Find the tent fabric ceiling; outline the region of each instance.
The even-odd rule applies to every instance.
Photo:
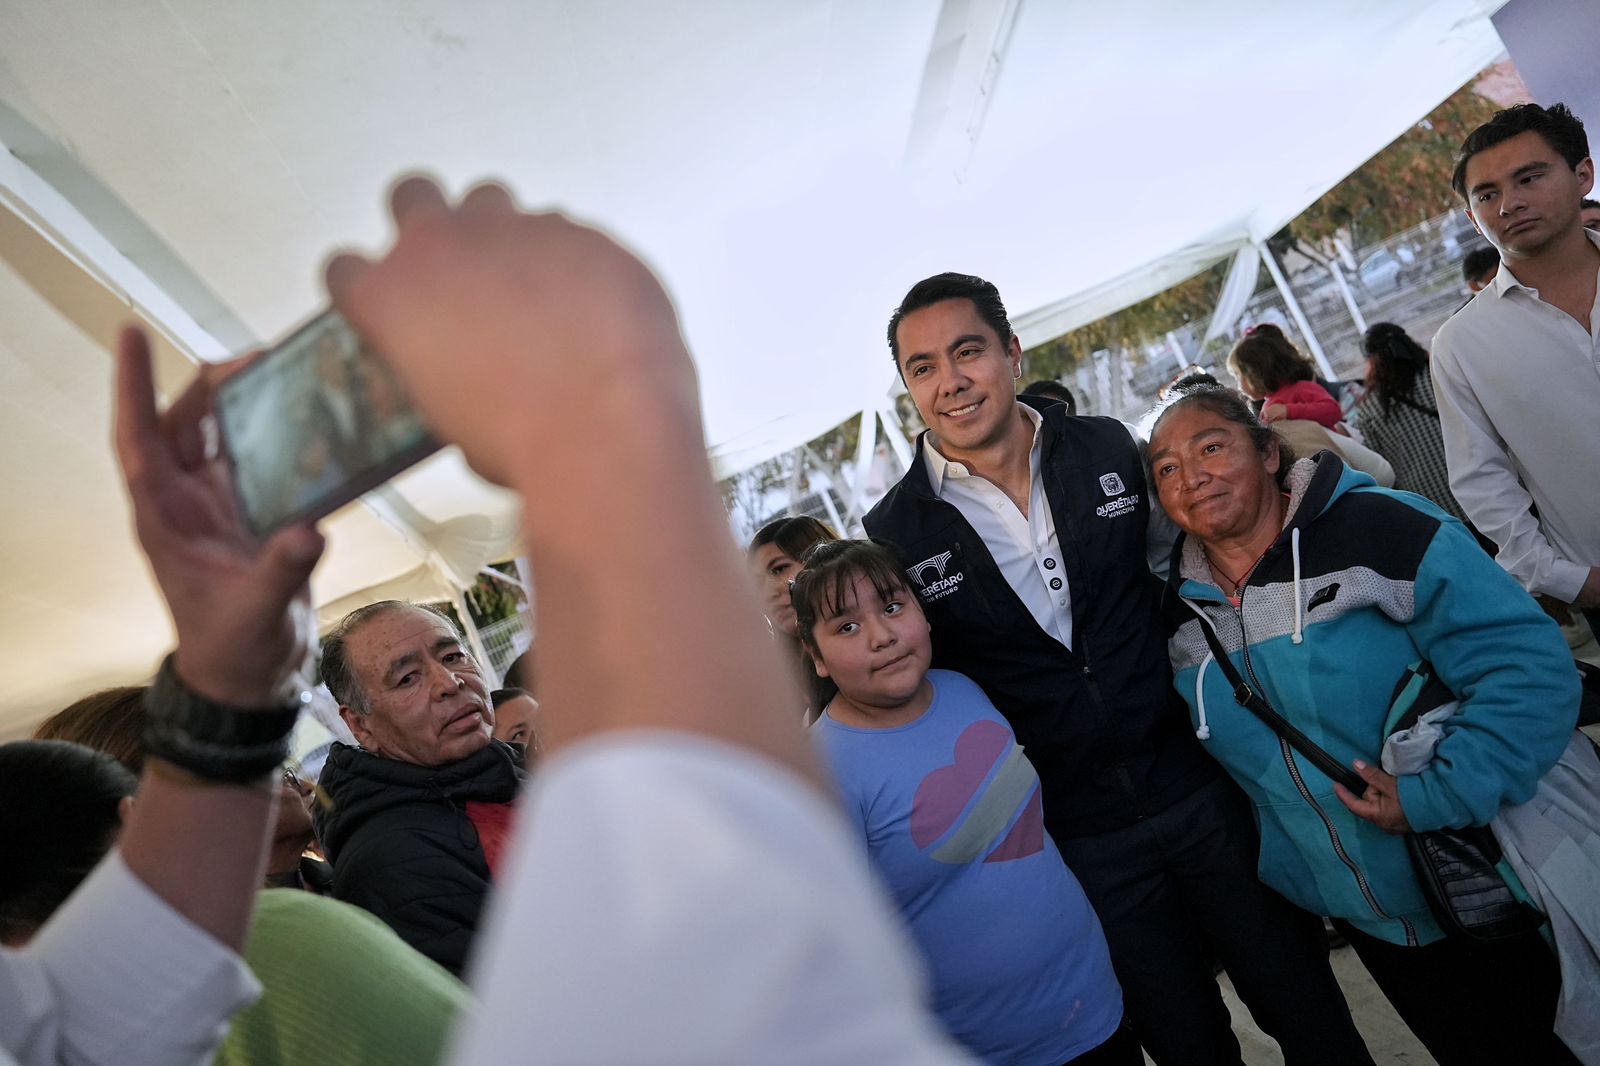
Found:
[[[1116,310],[1272,232],[1500,53],[1491,0],[1383,0],[1064,3],[981,0],[598,2],[576,6],[503,0],[251,4],[242,0],[12,0],[0,9],[0,100],[93,178],[160,244],[119,248],[181,306],[197,278],[253,337],[274,337],[321,303],[316,266],[335,245],[381,247],[389,232],[378,192],[400,171],[426,167],[457,188],[483,175],[503,175],[527,204],[555,204],[614,230],[652,261],[677,299],[700,370],[708,444],[723,473],[755,464],[881,402],[895,379],[881,334],[887,315],[912,280],[950,268],[993,278],[1030,341]],[[0,731],[99,681],[143,672],[169,637],[127,533],[105,446],[104,352],[18,279],[23,263],[0,277],[6,326],[1,337],[10,508],[3,536],[5,640],[73,647],[0,700]],[[356,508],[332,524],[326,599],[411,573],[416,552],[378,559],[374,512]],[[506,502],[467,479],[449,456],[406,497],[435,524],[476,512],[504,516]],[[961,124],[932,139],[940,151],[910,151],[932,122]],[[184,307],[200,323],[216,309]]]

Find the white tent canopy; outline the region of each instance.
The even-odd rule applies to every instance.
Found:
[[[1042,340],[1158,291],[1272,232],[1498,55],[1491,0],[1382,0],[1077,3],[1009,0],[595,2],[576,6],[501,0],[252,4],[240,0],[10,0],[0,17],[0,314],[0,399],[7,417],[1,637],[32,665],[0,698],[1,733],[96,685],[145,675],[170,636],[131,541],[106,442],[107,344],[114,319],[130,306],[164,334],[168,383],[183,364],[274,336],[321,304],[316,266],[336,244],[380,247],[388,234],[379,194],[398,171],[427,167],[458,188],[486,173],[505,177],[527,203],[558,205],[613,229],[650,258],[678,300],[701,373],[708,443],[724,473],[761,461],[881,403],[894,378],[882,334],[888,312],[914,279],[949,268],[983,274],[999,283],[1026,342]],[[447,456],[395,486],[401,506],[358,506],[336,517],[316,590],[326,604],[378,586],[445,587],[511,544],[512,506]]]

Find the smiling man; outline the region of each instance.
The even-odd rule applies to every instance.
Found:
[[[317,811],[316,828],[334,868],[333,896],[373,912],[416,949],[460,976],[511,824],[511,805],[522,777],[510,747],[490,738],[494,721],[487,685],[451,621],[430,610],[400,601],[383,601],[351,612],[323,641],[322,675],[360,747],[335,744],[319,782],[331,803]]]
[[[1044,824],[1100,916],[1134,1030],[1157,1064],[1238,1064],[1242,1058],[1212,971],[1214,949],[1259,1025],[1278,1040],[1290,1065],[1371,1063],[1331,973],[1321,922],[1263,886],[1256,876],[1258,838],[1248,805],[1190,734],[1171,678],[1151,561],[1164,564],[1170,529],[1146,483],[1139,442],[1113,418],[1069,415],[1062,404],[1015,396],[1022,352],[995,285],[967,274],[942,274],[913,285],[889,323],[890,351],[927,427],[907,475],[864,519],[868,533],[897,547],[933,632],[933,666],[972,677],[1009,722],[1041,779]]]
[[[1600,234],[1584,228],[1580,205],[1594,185],[1594,169],[1582,123],[1565,107],[1524,104],[1500,112],[1465,139],[1452,182],[1474,225],[1500,252],[1503,264],[1492,282],[1439,330],[1433,345],[1432,371],[1452,491],[1476,527],[1499,546],[1498,561],[1531,591],[1583,608],[1592,625],[1600,626],[1600,437],[1595,430],[1600,388]]]

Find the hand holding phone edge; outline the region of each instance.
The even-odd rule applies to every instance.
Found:
[[[309,525],[289,526],[260,543],[245,527],[239,514],[226,463],[208,447],[204,425],[212,415],[217,385],[248,365],[255,356],[201,368],[183,392],[163,413],[157,406],[148,339],[139,327],[125,327],[118,340],[114,445],[131,501],[136,532],[179,636],[178,670],[185,683],[204,696],[241,708],[267,706],[307,661],[316,637],[307,581],[324,548],[321,536]]]

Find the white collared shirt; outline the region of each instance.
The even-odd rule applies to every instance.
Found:
[[[127,869],[118,852],[111,853],[24,949],[14,952],[0,949],[0,1064],[28,1066],[200,1066],[211,1063],[227,1029],[228,1018],[260,996],[260,987],[239,957],[175,911]]]
[[[1039,474],[1042,415],[1024,403],[1016,405],[1034,426],[1030,454],[1030,492],[1028,513],[1025,517],[1004,491],[984,477],[971,473],[964,464],[946,459],[931,443],[931,436],[923,437],[922,458],[934,495],[955,506],[987,546],[1003,576],[1044,631],[1070,649],[1072,637],[1071,597],[1051,508]]]
[[[1453,494],[1478,528],[1500,546],[1497,560],[1531,591],[1571,602],[1578,595],[1591,567],[1600,564],[1600,292],[1586,328],[1515,279],[1512,266],[1503,263],[1494,280],[1437,332],[1430,360]],[[1588,233],[1589,239],[1600,247],[1600,235]]]

